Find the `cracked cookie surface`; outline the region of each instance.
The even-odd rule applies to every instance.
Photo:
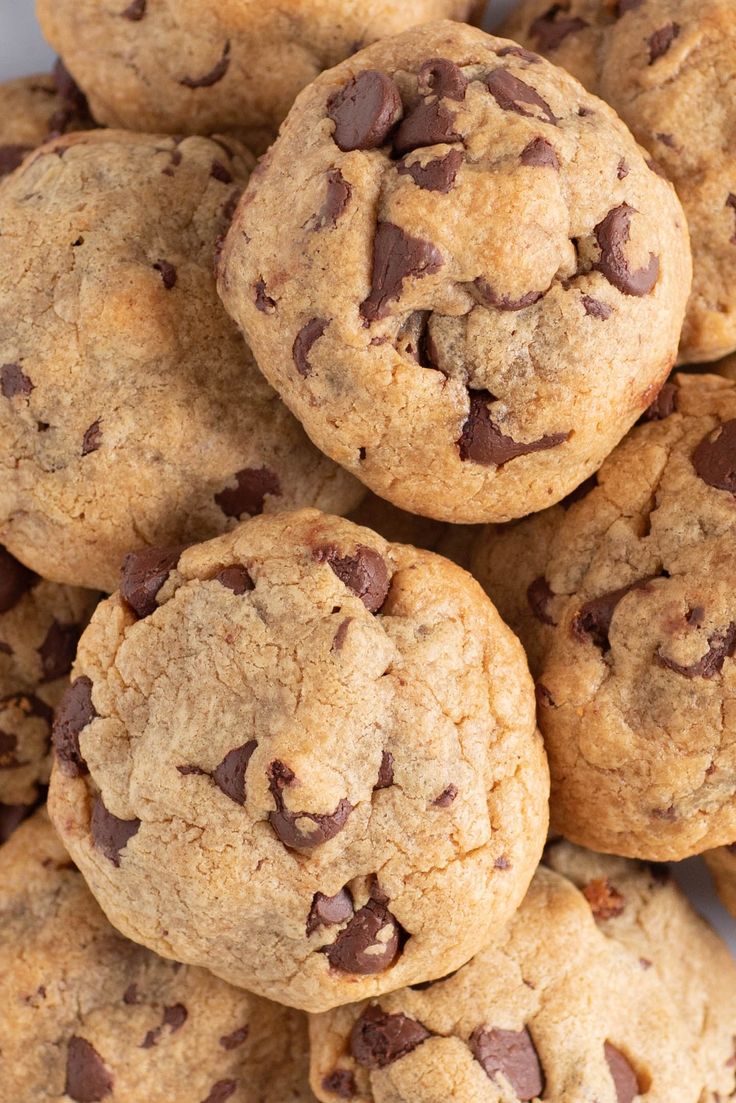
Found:
[[[216,246],[247,177],[250,156],[233,145],[203,138],[176,139],[98,130],[59,139],[38,151],[0,189],[0,540],[27,565],[57,581],[113,591],[125,552],[143,545],[192,543],[233,527],[239,518],[260,512],[311,505],[341,513],[359,502],[363,488],[313,447],[299,425],[260,374],[252,356],[217,300],[212,269]]]
[[[693,249],[694,281],[681,340],[680,353],[682,361],[712,361],[736,347],[736,159],[733,152],[733,136],[736,125],[736,24],[731,0],[561,0],[523,0],[504,26],[504,33],[566,68],[589,89],[610,103],[675,186],[687,216]]]
[[[684,218],[672,187],[651,171],[628,131],[607,107],[561,70],[509,43],[460,24],[439,22],[375,45],[317,79],[299,98],[278,139],[254,175],[236,214],[220,260],[218,286],[225,305],[249,338],[262,369],[318,445],[377,493],[405,510],[452,522],[503,521],[551,505],[594,470],[650,401],[674,361],[690,276],[690,257]]]
[[[474,551],[473,570],[529,650],[537,681],[538,715],[551,765],[553,828],[576,842],[603,851],[659,860],[677,860],[732,841],[736,833],[734,687],[736,683],[736,609],[731,582],[736,490],[736,384],[717,376],[680,374],[667,384],[647,414],[651,421],[636,427],[571,502],[507,528],[489,529]]]
[[[0,852],[0,989],[3,1098],[32,1103],[141,1103],[288,1103],[314,1103],[308,1087],[307,1030],[304,1016],[234,988],[203,970],[167,961],[123,938],[108,923],[42,811],[22,826]]]
[[[295,1006],[317,1011],[456,969],[505,923],[524,895],[543,846],[547,822],[548,774],[534,718],[533,691],[521,648],[470,575],[437,555],[388,542],[369,530],[313,511],[254,518],[229,534],[185,551],[128,558],[120,594],[101,604],[80,645],[71,689],[57,714],[50,810],[57,828],[109,917],[122,932],[165,955],[204,966],[234,983]]]

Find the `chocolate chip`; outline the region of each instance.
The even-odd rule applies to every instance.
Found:
[[[295,339],[292,350],[292,357],[298,373],[305,378],[311,373],[312,366],[309,360],[309,355],[314,344],[322,337],[330,322],[320,318],[313,318],[302,327]]]
[[[374,791],[382,790],[391,787],[394,781],[394,775],[393,766],[394,762],[393,755],[389,752],[383,751],[377,782],[374,787]]]
[[[238,205],[243,193],[242,189],[237,188],[232,191],[222,207],[222,211],[223,217],[228,224],[232,221]]]
[[[542,51],[556,50],[569,35],[581,31],[590,25],[585,20],[578,18],[567,18],[557,19],[557,15],[566,11],[565,7],[560,4],[554,4],[548,11],[533,21],[529,30],[530,35],[537,40]]]
[[[457,796],[458,792],[457,786],[453,784],[449,784],[442,792],[439,796],[432,801],[433,805],[440,808],[444,808],[448,807],[453,803]]]
[[[354,554],[341,556],[339,550],[331,544],[315,549],[314,558],[317,562],[327,563],[335,574],[354,595],[359,597],[369,612],[376,613],[380,611],[388,595],[391,580],[385,559],[376,551],[366,546],[360,545],[356,548]]]
[[[336,895],[329,897],[319,892],[314,895],[307,919],[306,928],[307,937],[320,927],[340,924],[352,918],[354,911],[352,895],[348,889],[343,888]]]
[[[201,1103],[224,1103],[233,1095],[237,1088],[237,1081],[231,1080],[222,1080],[215,1083],[211,1089],[207,1097]]]
[[[518,1032],[507,1030],[479,1027],[472,1033],[469,1043],[471,1051],[490,1079],[498,1082],[499,1073],[509,1082],[517,1098],[524,1102],[541,1096],[544,1091],[545,1081],[538,1055],[529,1031],[525,1028]]]
[[[0,545],[0,615],[14,608],[21,599],[38,581],[38,576],[23,565],[3,547]]]
[[[245,514],[255,516],[263,513],[266,495],[277,497],[282,495],[281,486],[278,475],[268,468],[263,467],[259,469],[249,468],[240,470],[232,477],[236,482],[236,486],[227,488],[215,495],[215,501],[226,516],[238,519]]]
[[[80,752],[79,735],[90,722],[98,716],[92,701],[92,683],[89,677],[83,675],[76,679],[65,692],[55,713],[52,730],[52,740],[60,769],[67,776],[78,777],[88,773],[88,767]]]
[[[600,251],[600,259],[593,265],[615,287],[624,294],[639,297],[649,294],[657,282],[660,267],[658,258],[651,252],[648,266],[632,271],[625,254],[625,247],[629,240],[631,219],[635,211],[628,204],[624,203],[610,211],[603,221],[596,226],[594,231]]]
[[[618,164],[617,169],[617,179],[621,180],[627,177],[630,173],[630,169],[628,165],[624,159],[621,159]]]
[[[400,93],[395,83],[386,73],[376,70],[365,70],[357,75],[331,97],[327,105],[327,115],[335,122],[334,141],[343,152],[354,150],[367,150],[379,148],[386,143],[391,132],[401,118],[403,109]]]
[[[535,579],[527,588],[527,599],[529,607],[537,620],[546,625],[555,626],[555,622],[551,615],[549,607],[555,596],[546,579],[542,576]]]
[[[224,45],[222,54],[220,59],[217,63],[209,72],[202,76],[197,78],[185,77],[180,80],[180,84],[191,89],[197,89],[210,87],[221,81],[229,69],[231,44],[229,40]]]
[[[650,36],[647,40],[649,51],[649,64],[652,64],[668,52],[673,42],[679,36],[681,28],[677,23],[672,22],[660,28]]]
[[[50,682],[68,674],[72,666],[81,632],[80,625],[63,625],[57,622],[53,621],[42,644],[37,648],[42,670],[41,683]]]
[[[559,172],[560,163],[556,152],[552,144],[542,137],[537,137],[530,142],[521,153],[521,163],[526,166],[541,167],[550,167]]]
[[[676,412],[679,389],[675,383],[665,382],[655,398],[642,415],[641,420],[646,422],[663,420]]]
[[[219,1044],[225,1049],[229,1051],[239,1047],[247,1040],[250,1032],[250,1026],[246,1025],[236,1029],[229,1034],[220,1037]]]
[[[421,100],[403,120],[394,137],[393,146],[396,154],[402,156],[418,149],[436,145],[462,141],[462,136],[455,128],[456,116],[441,100],[433,99],[428,102]]]
[[[613,312],[612,307],[588,295],[582,295],[582,302],[586,315],[593,317],[600,320],[607,320]]]
[[[703,482],[714,488],[727,491],[732,494],[736,494],[736,418],[723,423],[717,430],[709,432],[697,446],[692,455],[692,463],[696,473]]]
[[[169,291],[174,288],[177,282],[177,270],[172,264],[165,260],[161,259],[152,265],[153,269],[158,271],[161,276],[164,288]]]
[[[0,802],[0,844],[5,843],[17,828],[23,821],[33,810],[34,806],[21,804],[15,805]]]
[[[617,1103],[631,1103],[639,1093],[639,1086],[636,1074],[629,1061],[621,1051],[606,1041],[604,1048],[605,1057],[615,1087]]]
[[[399,163],[398,169],[399,175],[410,175],[420,189],[445,193],[449,193],[454,185],[458,171],[464,160],[464,154],[458,150],[452,150],[443,157],[430,161],[423,165],[417,161],[408,166],[404,161]]]
[[[232,183],[233,178],[231,172],[219,160],[215,159],[212,163],[210,172],[210,176],[219,182],[227,184]]]
[[[238,596],[240,596],[254,589],[254,584],[246,568],[238,565],[222,569],[215,577],[215,580]]]
[[[342,650],[350,624],[353,622],[354,618],[348,617],[342,620],[332,641],[331,650],[336,651]]]
[[[21,144],[9,144],[0,145],[0,178],[13,172],[22,162],[27,153],[34,147]]]
[[[84,1038],[75,1035],[68,1039],[65,1092],[76,1103],[98,1103],[113,1092],[113,1078],[96,1049]]]
[[[298,781],[292,771],[281,761],[273,761],[268,768],[269,788],[276,805],[276,811],[269,812],[268,819],[275,833],[284,845],[296,849],[309,849],[323,844],[337,835],[344,826],[354,808],[346,799],[342,799],[333,813],[325,814],[289,811],[286,807],[282,791]]]
[[[485,82],[491,94],[501,109],[514,112],[525,117],[538,118],[552,125],[557,125],[558,120],[547,103],[534,89],[505,69],[499,68],[488,74]],[[539,114],[527,109],[527,107],[537,108]]]
[[[323,948],[322,952],[326,955],[332,968],[352,975],[372,975],[385,971],[394,963],[401,953],[405,933],[384,902],[371,897],[365,906],[361,907],[348,924],[338,935],[332,944]]]
[[[327,190],[325,200],[320,210],[309,222],[307,228],[313,232],[317,232],[335,227],[338,221],[347,208],[352,194],[352,187],[345,179],[339,169],[332,169],[327,174]]]
[[[354,1059],[364,1068],[372,1070],[385,1068],[413,1051],[431,1036],[431,1032],[419,1022],[401,1013],[389,1014],[385,1012],[378,1006],[369,1006],[355,1023],[350,1036],[350,1052]]]
[[[162,1025],[153,1029],[148,1031],[140,1048],[147,1049],[157,1045],[166,1026],[170,1027],[170,1033],[174,1034],[183,1026],[188,1017],[188,1012],[185,1006],[181,1004],[177,1004],[164,1008],[164,1012]]]
[[[517,311],[531,306],[543,297],[544,291],[529,291],[518,299],[512,299],[507,296],[499,295],[485,278],[479,277],[469,286],[471,291],[480,303],[506,311]]]
[[[128,553],[124,559],[121,572],[120,593],[139,618],[144,618],[150,615],[158,608],[156,597],[177,564],[184,549],[180,546],[163,548],[151,547]]]
[[[224,794],[239,805],[244,805],[246,798],[246,772],[251,757],[257,747],[256,740],[251,740],[230,751],[212,773],[212,779]]]
[[[461,459],[465,461],[470,461],[486,466],[501,466],[517,457],[553,448],[569,439],[569,433],[549,434],[530,442],[521,443],[504,434],[492,420],[488,407],[488,403],[496,400],[486,391],[469,391],[470,407],[468,417],[463,426],[461,436],[457,442]]]
[[[0,367],[0,390],[5,398],[12,398],[20,395],[24,397],[29,396],[34,387],[30,379],[21,369],[18,363],[9,363]]]
[[[91,820],[91,833],[94,844],[109,860],[116,867],[120,867],[120,853],[126,846],[129,840],[136,835],[140,827],[141,821],[137,818],[126,820],[117,817],[108,811],[103,802],[102,798],[99,796],[94,799]]]
[[[356,1087],[354,1075],[349,1069],[336,1069],[331,1073],[324,1077],[322,1082],[322,1086],[325,1091],[338,1097],[344,1099],[352,1099],[356,1093]]]
[[[98,419],[89,426],[83,435],[82,448],[82,455],[83,457],[98,450],[101,446],[102,440],[102,434],[100,426],[100,420]]]
[[[732,658],[736,652],[736,622],[731,622],[726,629],[714,633],[708,637],[708,651],[695,663],[688,665],[682,665],[658,651],[656,655],[657,665],[690,679],[697,677],[710,679],[721,673],[726,658]]]
[[[266,284],[261,277],[254,285],[255,295],[255,303],[256,307],[261,313],[272,314],[276,311],[276,301],[266,293]]]
[[[135,1005],[141,1002],[141,998],[137,983],[133,982],[127,987],[125,992],[123,995],[123,1002],[127,1005]]]
[[[468,82],[461,69],[452,60],[444,58],[434,58],[423,63],[419,70],[417,77],[418,90],[421,94],[428,95],[433,93],[439,97],[461,101],[465,98]]]
[[[650,576],[590,600],[581,606],[572,623],[572,631],[579,639],[589,637],[595,646],[605,653],[610,649],[609,633],[614,613],[621,600],[629,593],[635,590],[646,589],[651,581],[658,576]]]
[[[361,316],[369,322],[384,318],[389,312],[389,304],[400,297],[404,280],[410,277],[419,279],[439,271],[444,262],[440,251],[430,242],[409,235],[402,229],[390,222],[379,222],[375,235],[370,295],[360,305]]]
[[[620,916],[624,912],[625,898],[611,883],[607,878],[598,878],[590,881],[583,887],[582,891],[591,908],[592,913],[596,920],[606,920]]]
[[[513,56],[518,57],[532,64],[540,63],[542,60],[539,55],[522,47],[515,45],[508,45],[496,51],[498,57]]]
[[[132,0],[129,6],[120,14],[125,18],[131,21],[139,21],[143,19],[146,13],[147,0]]]
[[[725,205],[735,211],[736,211],[736,195],[730,193],[728,197]],[[730,244],[736,244],[736,229],[730,239]]]

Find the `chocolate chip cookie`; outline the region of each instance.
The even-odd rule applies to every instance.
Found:
[[[694,281],[680,346],[682,362],[713,361],[736,347],[736,159],[730,137],[736,126],[736,101],[731,90],[736,77],[736,24],[731,0],[528,0],[523,0],[504,26],[504,33],[568,69],[588,88],[611,104],[676,188],[688,218],[693,250]]]
[[[370,4],[344,0],[279,0],[278,4],[233,0],[213,4],[207,0],[138,0],[101,4],[96,0],[37,0],[37,11],[44,32],[89,95],[95,116],[102,122],[127,129],[174,133],[236,132],[255,148],[266,148],[301,89],[323,71],[373,41],[436,18],[468,19],[480,15],[486,0],[379,0]]]
[[[40,74],[0,83],[0,178],[17,168],[27,154],[50,138],[66,132],[90,128],[93,124],[85,98],[61,62],[57,62],[53,75]]]
[[[695,1103],[708,1097],[697,1053],[700,1037],[688,1033],[686,1017],[658,974],[641,961],[637,952],[598,929],[585,895],[565,877],[541,867],[526,898],[503,936],[457,972],[430,985],[419,985],[313,1017],[310,1025],[312,1090],[326,1103],[349,1099],[359,1103],[442,1103],[449,1099],[475,1103],[556,1100],[632,1103],[639,1095],[651,1103]],[[689,945],[667,947],[673,954],[689,952]]]
[[[303,1016],[232,987],[203,970],[164,960],[123,938],[111,927],[55,835],[43,811],[21,827],[0,853],[0,984],[3,1099],[27,1103],[65,1100],[79,1103],[277,1103],[314,1103],[308,1084],[306,1021]]]
[[[575,498],[505,531],[489,530],[474,553],[473,569],[529,649],[537,678],[538,716],[551,764],[553,828],[572,840],[602,851],[655,860],[677,860],[736,839],[736,717],[731,704],[736,677],[736,605],[731,577],[736,533],[736,383],[716,376],[681,374],[666,385],[646,415],[649,420],[634,429]]]
[[[320,447],[384,498],[407,511],[457,523],[506,520],[551,505],[592,472],[649,403],[673,363],[690,279],[690,261],[684,217],[672,188],[649,168],[631,136],[614,114],[562,71],[506,42],[463,25],[439,22],[375,45],[317,79],[299,99],[239,207],[223,252],[218,285],[225,304],[247,334],[262,369]]]
[[[148,545],[183,545],[234,527],[240,517],[312,504],[340,514],[357,504],[363,492],[359,484],[316,450],[265,380],[218,301],[212,271],[218,236],[224,231],[248,173],[249,158],[233,144],[201,138],[173,139],[102,130],[69,136],[43,147],[6,181],[0,195],[0,540],[29,567],[56,581],[113,590],[125,552]]]
[[[708,852],[704,855],[705,861],[713,877],[718,893],[724,904],[732,914],[736,916],[736,844],[731,844]]]
[[[0,843],[4,842],[39,800],[50,773],[50,740],[53,711],[67,686],[79,638],[97,601],[95,593],[43,581],[0,546]]]
[[[548,769],[535,727],[533,691],[521,648],[470,575],[433,553],[387,542],[369,530],[310,510],[255,518],[230,533],[195,548],[130,555],[124,566],[121,592],[100,605],[81,643],[72,685],[56,715],[54,737],[57,759],[50,790],[51,817],[107,914],[122,932],[165,956],[204,966],[237,985],[315,1011],[442,975],[466,962],[507,920],[522,899],[544,844],[548,813]]]

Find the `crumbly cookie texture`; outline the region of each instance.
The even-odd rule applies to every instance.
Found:
[[[736,24],[731,0],[565,0],[553,4],[546,0],[522,0],[505,25],[503,33],[565,67],[591,91],[611,104],[676,188],[688,219],[693,251],[694,280],[679,352],[682,362],[713,361],[736,347],[736,163],[730,138],[736,125],[736,100],[732,91],[736,76]]]
[[[736,516],[736,384],[718,376],[681,374],[667,384],[647,414],[650,420],[634,429],[572,501],[504,531],[490,529],[475,550],[473,569],[528,646],[537,676],[538,713],[552,772],[552,819],[554,829],[584,846],[633,857],[675,861],[736,839],[736,751],[733,689],[736,684],[736,605],[731,582]]]
[[[4,842],[39,801],[43,788],[48,782],[51,765],[51,724],[54,710],[68,684],[78,640],[98,600],[96,593],[44,581],[27,569],[0,545],[0,843]]]
[[[544,861],[550,867],[570,880],[583,892],[599,929],[609,938],[621,943],[637,956],[645,968],[655,970],[672,999],[673,1006],[685,1024],[689,1048],[699,1068],[702,1088],[701,1103],[715,1103],[733,1097],[736,1087],[736,965],[726,945],[690,905],[669,874],[667,868],[594,853],[559,840],[548,845]]]
[[[110,926],[54,833],[43,810],[21,827],[0,852],[0,984],[3,1099],[34,1103],[63,1100],[78,1103],[266,1103],[314,1103],[308,1084],[307,1029],[304,1016],[236,989],[202,970],[162,959],[123,938]]]
[[[503,935],[458,972],[433,984],[416,986],[311,1018],[311,1087],[324,1103],[350,1099],[357,1103],[444,1103],[449,1099],[470,1103],[511,1103],[515,1100],[628,1103],[641,1096],[654,1103],[699,1103],[704,1084],[695,1050],[697,1042],[689,1034],[678,1005],[655,969],[648,968],[623,942],[609,938],[597,928],[585,896],[565,877],[541,867],[522,905]]]
[[[730,844],[705,853],[704,858],[714,880],[717,891],[727,909],[736,917],[736,844]]]
[[[0,179],[17,168],[27,154],[49,139],[63,133],[90,128],[93,124],[85,98],[61,62],[57,62],[53,74],[39,74],[0,83]]]
[[[453,522],[504,521],[551,505],[594,470],[649,403],[674,361],[690,278],[690,257],[684,216],[671,186],[651,171],[623,123],[567,74],[507,42],[461,24],[438,22],[371,47],[319,78],[302,94],[241,202],[222,254],[218,285],[225,305],[249,338],[262,369],[320,447],[380,495],[407,511]]]
[[[266,381],[218,301],[212,272],[214,251],[248,175],[249,156],[233,144],[202,138],[176,139],[102,130],[68,136],[41,148],[0,188],[0,540],[22,561],[48,579],[113,591],[124,554],[143,545],[182,545],[218,534],[249,514],[312,505],[342,514],[360,501],[363,487],[315,449]]]
[[[311,510],[256,518],[234,531],[182,554],[131,556],[124,567],[121,593],[102,603],[80,643],[73,684],[54,722],[57,759],[50,791],[51,817],[106,913],[123,933],[167,956],[205,966],[219,976],[288,1004],[316,1011],[444,974],[466,962],[506,922],[523,897],[543,848],[548,816],[548,770],[535,724],[533,690],[521,647],[470,575],[437,555],[388,542],[365,528]]]
[[[278,5],[241,0],[133,0],[128,5],[94,0],[37,0],[37,12],[47,39],[63,57],[89,96],[95,116],[103,123],[128,129],[183,133],[235,132],[256,149],[267,147],[299,92],[323,70],[332,66],[369,43],[438,17],[462,20],[480,16],[486,0],[378,0],[369,4],[345,0],[279,0]]]

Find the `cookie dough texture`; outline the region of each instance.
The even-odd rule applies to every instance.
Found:
[[[0,192],[0,540],[26,564],[51,580],[111,590],[117,585],[120,563],[128,550],[146,545],[188,543],[214,535],[250,514],[311,504],[341,513],[359,502],[363,489],[318,452],[266,382],[217,299],[212,272],[214,251],[248,175],[249,157],[231,145],[203,138],[178,139],[102,131],[68,136],[46,146],[7,181]]]
[[[547,824],[548,771],[535,725],[532,685],[520,646],[469,574],[429,552],[388,543],[369,530],[311,511],[256,518],[232,532],[186,552],[152,572],[140,557],[130,558],[120,594],[101,604],[80,644],[74,684],[56,719],[57,760],[50,797],[53,820],[110,920],[125,934],[168,957],[202,965],[238,985],[313,1011],[443,975],[468,960],[508,919],[524,895],[543,847]]]
[[[0,1032],[3,1098],[26,1103],[141,1103],[307,1103],[314,1103],[308,1085],[306,1022],[301,1015],[229,986],[203,970],[168,962],[124,939],[108,923],[54,833],[43,811],[22,826],[0,854],[0,998],[3,1010]]]
[[[51,726],[53,711],[67,686],[79,638],[98,599],[95,593],[43,581],[24,567],[0,546],[0,843],[4,842],[37,803],[48,780],[51,766]]]
[[[598,929],[585,895],[566,877],[541,867],[526,898],[502,937],[454,974],[431,985],[419,985],[311,1018],[311,1072],[313,1091],[326,1103],[347,1099],[362,1103],[499,1103],[515,1100],[628,1103],[640,1095],[653,1103],[696,1103],[707,1098],[696,1045],[684,1018],[657,971],[641,963],[638,952]],[[733,1072],[717,1081],[733,1085]]]
[[[682,375],[667,384],[647,415],[653,419],[635,428],[573,501],[504,530],[490,528],[474,550],[473,569],[528,649],[537,679],[538,713],[552,772],[552,818],[554,829],[576,842],[601,851],[657,860],[677,860],[736,839],[734,686],[736,682],[736,606],[733,595],[736,440],[736,384],[715,376]]]
[[[727,909],[736,917],[736,846],[732,844],[707,852],[704,856],[707,865],[713,877],[717,891]]]
[[[504,26],[504,33],[571,71],[588,89],[610,103],[675,186],[688,218],[693,252],[694,281],[680,346],[681,361],[712,361],[736,347],[736,162],[732,138],[736,124],[736,27],[732,0],[567,0],[552,4],[547,0],[522,0]]]
[[[106,124],[129,129],[184,133],[236,132],[255,148],[266,147],[300,91],[325,69],[338,63],[363,46],[426,21],[443,17],[461,20],[479,16],[486,3],[476,0],[281,0],[275,3],[247,0],[136,0],[126,5],[112,0],[37,0],[38,16],[47,39],[63,57],[90,98],[95,117]]]
[[[88,129],[92,124],[85,99],[61,63],[57,63],[54,74],[39,74],[0,83],[0,179],[15,169],[27,154],[53,136],[73,130]]]
[[[262,369],[320,447],[380,495],[409,512],[453,522],[501,521],[547,507],[593,471],[648,404],[674,360],[690,277],[689,247],[683,214],[671,186],[651,171],[629,133],[607,106],[590,96],[564,72],[466,25],[439,22],[375,45],[317,79],[299,99],[239,207],[222,255],[218,285],[226,307],[246,332]]]

